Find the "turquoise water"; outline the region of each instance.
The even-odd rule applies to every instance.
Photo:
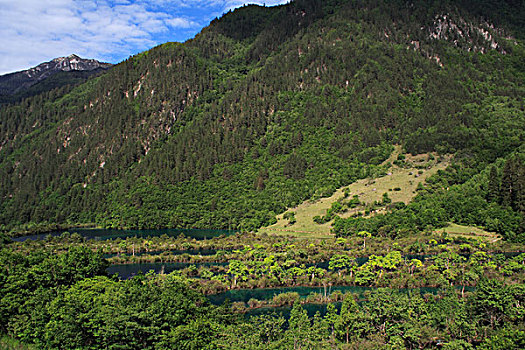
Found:
[[[276,288],[254,289],[243,289],[231,290],[221,293],[210,295],[207,297],[214,305],[222,305],[226,299],[232,302],[243,302],[247,303],[250,299],[265,300],[271,300],[276,295],[284,293],[297,292],[301,298],[306,298],[309,294],[314,293],[324,294],[325,289],[322,287],[288,287]],[[333,287],[326,286],[326,293],[330,294],[336,291],[341,291],[342,293],[349,292],[362,295],[367,291],[375,289],[371,287],[345,286],[331,286]]]
[[[138,256],[147,255],[156,256],[165,253],[172,255],[181,255],[185,254],[192,255],[196,255],[209,256],[214,255],[220,250],[214,249],[194,249],[190,250],[176,250],[154,251],[147,252],[145,251],[137,252],[133,255]],[[120,254],[114,253],[109,254],[104,254],[104,258],[109,258],[114,257]],[[127,256],[131,256],[131,253],[127,252],[125,255]],[[124,255],[122,252],[120,255]],[[223,250],[226,251],[228,250]]]
[[[255,289],[242,289],[232,290],[217,294],[209,295],[208,298],[213,304],[218,305],[222,304],[225,300],[229,300],[231,302],[243,302],[247,303],[250,299],[265,300],[271,300],[276,295],[283,293],[295,292],[298,293],[301,298],[305,298],[312,293],[318,293],[324,295],[325,291],[325,287],[287,287],[277,288]],[[363,299],[365,292],[377,289],[376,287],[343,286],[326,287],[326,294],[328,295],[336,291],[344,293],[349,292],[356,294]],[[398,290],[407,292],[413,290],[419,291],[423,294],[427,293],[432,294],[438,293],[443,288],[439,288],[425,287],[427,288],[403,289],[396,289]],[[465,287],[465,291],[473,291],[474,287]]]
[[[246,302],[252,298],[260,300],[271,300],[276,294],[291,292],[297,292],[303,300],[308,295],[313,292],[323,294],[324,287],[290,287],[288,288],[255,289],[249,290],[234,290],[208,296],[208,298],[213,304],[218,305],[222,304],[227,299],[231,302]],[[285,319],[289,319],[291,308],[290,306],[276,307],[269,306],[247,310],[245,314],[246,319],[253,316],[272,314],[272,313],[281,314]],[[331,288],[332,292],[337,290],[343,293],[350,292],[358,295],[359,303],[363,302],[365,292],[378,289],[374,287],[341,286],[335,286]],[[313,317],[318,311],[322,317],[325,315],[327,310],[327,304],[321,304],[314,303],[302,305],[309,317]],[[422,294],[437,294],[445,289],[437,288],[425,287],[427,288],[401,289],[396,290],[407,294],[410,291],[418,291]],[[342,302],[334,302],[336,310],[340,310]],[[465,291],[473,292],[476,287],[465,287]],[[459,290],[463,286],[454,287]]]
[[[56,237],[61,235],[65,232],[76,233],[87,239],[93,239],[104,240],[120,238],[137,237],[152,237],[166,235],[170,237],[177,237],[182,234],[186,237],[198,239],[198,240],[207,239],[224,235],[230,235],[236,233],[236,231],[226,230],[204,229],[166,229],[144,230],[124,230],[102,229],[89,229],[77,228],[40,234],[17,237],[13,238],[13,240],[21,242],[29,239],[34,240],[40,240],[44,239],[48,236]]]
[[[202,266],[210,267],[211,266],[225,266],[229,263],[200,263],[168,262],[163,263],[145,263],[123,264],[117,264],[109,266],[106,271],[111,275],[117,273],[121,279],[128,279],[140,273],[145,274],[150,271],[154,271],[156,274],[163,272],[167,274],[174,271],[183,269],[193,265],[197,267]]]
[[[154,262],[150,263],[138,263],[113,265],[108,268],[108,273],[112,274],[116,273],[123,279],[127,279],[141,272],[146,273],[152,269],[155,273],[160,273],[164,267],[164,273],[167,273],[194,265],[197,267],[202,266],[211,266],[216,265],[223,266],[227,266],[229,262],[215,263],[196,263],[174,262]],[[172,254],[182,254],[186,253],[194,255],[214,255],[217,250],[182,250],[178,251],[166,251]],[[315,264],[309,264],[306,266],[316,266],[321,268],[328,269],[329,262],[320,262]],[[368,258],[357,258],[356,260],[358,265],[362,265],[368,261]],[[134,254],[138,256],[145,254],[159,255],[163,252],[148,252],[150,253],[141,252]],[[108,254],[104,256],[107,258],[117,255],[115,254]],[[340,287],[332,287],[336,289]]]

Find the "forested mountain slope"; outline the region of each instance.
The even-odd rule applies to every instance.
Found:
[[[309,198],[327,195],[342,185],[381,171],[377,165],[389,156],[393,144],[400,144],[410,153],[428,152],[455,153],[465,172],[449,183],[460,185],[493,163],[501,175],[505,159],[516,153],[512,174],[515,202],[495,201],[496,208],[519,218],[511,228],[518,233],[524,203],[519,174],[523,174],[523,143],[525,136],[525,54],[523,45],[525,9],[521,1],[454,2],[440,1],[382,1],[304,0],[273,8],[245,6],[214,21],[192,40],[184,43],[168,43],[133,57],[71,91],[53,90],[0,110],[0,223],[5,230],[32,225],[94,223],[111,227],[203,227],[253,229],[272,222],[276,214]],[[482,205],[490,206],[482,182]]]

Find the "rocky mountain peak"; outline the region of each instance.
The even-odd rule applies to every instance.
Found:
[[[66,57],[59,57],[47,62],[42,63],[35,67],[29,69],[0,76],[0,95],[12,95],[24,90],[60,72],[87,71],[93,71],[101,69],[106,69],[112,66],[112,64],[98,61],[94,59],[84,59],[75,54],[72,54]]]
[[[24,72],[30,77],[41,74],[41,78],[44,78],[50,74],[59,71],[88,71],[100,68],[109,68],[112,64],[98,61],[94,59],[84,59],[74,54],[68,55],[70,56],[56,58],[48,62],[43,63]]]

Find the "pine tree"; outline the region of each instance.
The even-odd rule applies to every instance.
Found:
[[[498,172],[495,166],[492,166],[490,170],[488,188],[487,196],[487,200],[490,202],[494,202],[495,201],[499,198],[500,190],[500,179],[498,173]]]
[[[293,349],[300,349],[303,347],[300,345],[305,345],[305,348],[309,348],[306,345],[308,343],[311,329],[310,321],[307,314],[306,310],[302,307],[299,299],[297,299],[294,304],[290,313],[289,328],[290,337],[294,342]]]
[[[513,210],[523,212],[525,211],[525,196],[524,192],[525,184],[525,167],[519,157],[513,156],[507,160],[504,166],[501,187],[501,203],[502,205],[511,207]]]
[[[513,209],[520,212],[525,216],[525,165],[521,159],[517,158],[517,162],[516,187],[515,185],[516,192],[515,201]]]
[[[513,201],[515,194],[515,187],[514,189],[515,181],[515,172],[516,174],[514,163],[514,158],[509,158],[504,165],[501,184],[500,199],[500,203],[504,206],[512,206]]]
[[[336,332],[340,339],[344,340],[347,344],[350,340],[351,336],[357,336],[364,331],[366,324],[363,322],[359,307],[352,294],[347,294],[343,302],[341,309],[340,316],[337,320],[335,327]]]

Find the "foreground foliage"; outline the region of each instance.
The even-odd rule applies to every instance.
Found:
[[[426,237],[393,240],[369,237],[366,249],[367,261],[353,258],[353,254],[363,253],[362,238],[334,239],[325,243],[274,236],[237,235],[200,241],[184,238],[157,237],[102,241],[85,241],[78,236],[67,234],[41,241],[5,244],[0,252],[0,331],[36,348],[55,349],[217,349],[272,349],[375,348],[390,347],[412,349],[419,348],[520,349],[524,341],[525,254],[508,257],[490,253],[488,249],[515,249],[522,246],[503,242],[488,244],[474,240],[444,238],[442,243]],[[103,250],[117,252],[117,259],[128,259],[123,252],[162,249],[184,248],[187,252],[174,256],[194,262],[193,266],[168,274],[140,274],[128,280],[107,276],[108,261],[103,258]],[[257,300],[214,306],[200,291],[215,293],[224,289],[252,288],[263,281],[270,287],[273,278],[280,286],[306,285],[327,286],[358,284],[391,288],[373,288],[361,294],[335,292],[323,295],[312,294],[303,299],[297,293],[281,293],[269,301]],[[200,266],[198,261],[208,257],[230,262],[223,268],[214,269]],[[401,290],[395,288],[414,287],[418,285],[442,287],[433,294],[424,294],[417,289]],[[307,315],[310,303],[328,303],[321,313]],[[284,308],[285,316],[262,310],[267,306]],[[422,260],[403,255],[418,248]],[[216,255],[199,255],[203,249],[218,249]],[[239,312],[249,312],[261,309],[257,316],[243,317]],[[15,340],[6,338],[5,343],[19,346]],[[475,286],[475,290],[464,290],[465,285]],[[314,262],[308,269],[306,262]],[[193,248],[195,255],[187,253]]]

